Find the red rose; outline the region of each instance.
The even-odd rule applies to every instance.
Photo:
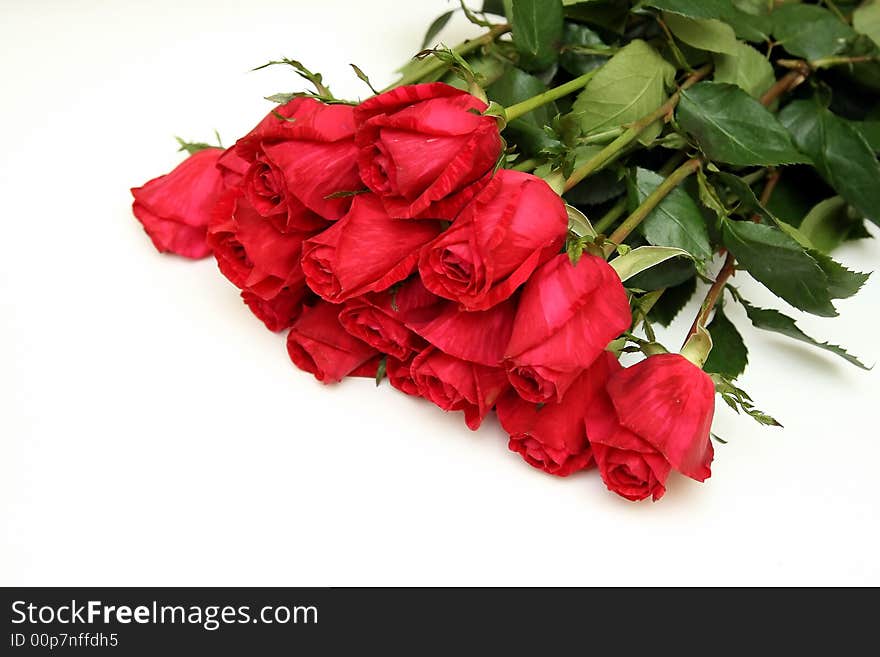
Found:
[[[240,190],[233,189],[223,194],[217,203],[208,234],[208,242],[213,250],[221,272],[235,285],[247,293],[243,298],[250,308],[273,330],[280,330],[290,325],[298,312],[298,303],[306,292],[304,275],[300,263],[303,242],[307,234],[280,232],[274,222],[258,214],[241,194]]]
[[[431,307],[429,312],[412,314],[406,321],[406,326],[411,329],[419,336],[444,353],[459,359],[493,368],[501,366],[505,350],[511,334],[516,313],[516,305],[511,299],[485,311],[475,312],[462,312],[453,302],[445,302],[438,306]]]
[[[553,475],[565,476],[589,466],[592,460],[591,448],[584,422],[584,415],[597,396],[604,393],[604,387],[611,372],[620,366],[613,354],[606,352],[576,378],[561,401],[537,404],[521,399],[512,388],[498,400],[497,412],[500,423],[510,436],[509,449],[520,454],[529,464]]]
[[[371,190],[380,196],[391,214],[396,217],[425,217],[450,219],[475,191],[474,184],[490,172],[500,156],[502,145],[495,117],[481,115],[488,105],[472,95],[442,83],[429,83],[397,88],[370,98],[356,108],[358,162],[361,178]]]
[[[420,274],[427,288],[436,294],[456,301],[466,310],[480,310],[488,308],[506,299],[531,276],[537,267],[560,251],[566,237],[568,220],[563,200],[542,180],[530,174],[500,169],[485,188],[463,209],[450,228],[424,249],[419,262]]]
[[[206,233],[212,210],[223,189],[222,176],[216,165],[222,151],[216,148],[209,148],[197,152],[183,161],[170,173],[151,180],[140,187],[130,189],[134,198],[133,213],[140,222],[158,250],[196,259],[208,256],[212,252],[206,241]]]
[[[277,332],[289,327],[299,315],[303,306],[303,300],[310,292],[303,284],[292,288],[288,287],[283,288],[272,300],[265,300],[250,291],[243,291],[241,295],[242,299],[256,317],[262,321],[270,331]]]
[[[356,197],[348,214],[340,220],[304,244],[302,265],[309,287],[324,299],[336,303],[370,292],[381,291],[409,276],[415,269],[420,248],[433,239],[441,230],[440,221],[425,221],[401,222],[390,217],[377,197],[371,194],[361,194]]]
[[[287,347],[290,358],[297,367],[312,374],[320,381],[326,384],[337,382],[346,376],[350,375],[377,356],[376,350],[348,333],[340,324],[338,318],[340,308],[335,305],[320,301],[314,306],[305,308],[300,316],[291,328],[287,340]],[[375,366],[372,373],[375,375]]]
[[[474,430],[478,428],[499,397],[509,385],[503,369],[489,367],[460,359],[444,353],[434,347],[429,347],[414,358],[411,368],[411,375],[418,388],[419,395],[431,401],[446,411],[463,410],[468,428]]]
[[[405,361],[412,355],[427,346],[424,340],[419,337],[405,326],[405,321],[414,314],[428,312],[442,300],[426,290],[418,277],[413,277],[398,287],[378,293],[373,293],[347,301],[339,316],[340,322],[347,331],[380,351],[400,361]]]
[[[602,258],[585,254],[574,267],[566,254],[560,254],[538,269],[523,289],[511,339],[506,351],[506,365],[511,383],[523,399],[535,402],[561,400],[570,385],[603,351],[610,341],[631,326],[631,316],[627,295],[617,274]]]
[[[338,220],[351,206],[351,196],[332,196],[338,192],[357,191],[363,187],[357,172],[357,150],[354,144],[354,128],[353,107],[341,104],[327,105],[313,99],[300,97],[294,99],[270,113],[222,159],[221,165],[229,171],[238,172],[247,164],[242,183],[247,198],[257,212],[279,222],[279,229],[298,231],[315,229],[325,226],[327,220]]]
[[[620,370],[609,379],[607,391],[620,425],[662,456],[672,468],[698,481],[703,481],[711,475],[710,466],[714,453],[710,438],[710,429],[714,411],[714,386],[709,376],[679,354],[663,354],[650,357],[630,367]],[[609,446],[645,453],[623,444],[623,438],[602,438]],[[656,468],[652,468],[655,477],[663,483]]]
[[[420,394],[418,386],[412,376],[411,368],[413,357],[403,361],[397,359],[389,356],[386,362],[386,373],[390,384],[395,388],[405,394],[418,397]]]
[[[671,467],[664,457],[648,443],[620,425],[607,394],[603,393],[604,399],[595,399],[587,414],[586,427],[591,443],[593,454],[602,478],[608,489],[631,501],[638,501],[651,496],[655,502],[664,495],[666,483]]]

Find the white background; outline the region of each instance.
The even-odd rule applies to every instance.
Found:
[[[695,584],[880,584],[878,493],[880,373],[860,371],[832,356],[750,328],[738,308],[730,310],[747,340],[753,365],[741,382],[760,405],[787,425],[784,430],[765,429],[722,408],[714,427],[730,444],[718,447],[712,478],[703,486],[674,475],[664,500],[632,505],[607,492],[595,471],[560,480],[533,470],[506,448],[505,437],[494,419],[472,434],[460,418],[362,379],[327,389],[289,364],[282,336],[270,334],[252,317],[211,260],[195,263],[157,254],[131,215],[128,188],[170,169],[180,160],[172,135],[207,141],[216,127],[227,144],[245,132],[271,107],[262,96],[303,87],[290,70],[247,71],[283,54],[321,70],[338,95],[361,96],[366,91],[347,66],[355,61],[381,85],[419,47],[426,24],[453,4],[438,0],[200,2],[176,0],[122,1],[3,1],[0,25],[2,257],[0,261],[0,584],[38,585]],[[804,318],[807,331],[842,343],[871,364],[879,360],[880,281],[872,279],[856,298],[840,303],[840,319]],[[840,249],[839,259],[856,269],[871,270],[880,257],[880,243],[869,239]],[[772,296],[740,274],[736,281],[756,303],[773,303]],[[452,45],[475,29],[457,18],[441,37]],[[668,334],[676,345],[695,311],[692,306]]]

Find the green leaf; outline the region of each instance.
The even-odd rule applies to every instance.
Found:
[[[867,280],[871,274],[852,271],[835,261],[828,255],[815,250],[809,250],[809,255],[815,259],[827,277],[829,293],[832,299],[848,298],[856,294]]]
[[[740,166],[757,165],[764,166],[804,162],[806,158],[794,148],[790,136],[771,112],[737,86],[713,82],[701,82],[682,93],[677,112],[678,124],[694,138],[709,159]]]
[[[692,276],[680,284],[666,288],[664,293],[654,305],[648,315],[649,320],[668,327],[678,314],[686,305],[696,291],[696,277]]]
[[[175,137],[175,139],[179,145],[178,152],[184,151],[191,155],[203,150],[213,148],[218,148],[218,146],[202,142],[188,142],[179,137]]]
[[[764,330],[775,332],[820,348],[835,354],[862,369],[870,369],[854,356],[850,354],[842,347],[824,342],[819,342],[806,334],[797,326],[795,320],[774,309],[766,309],[753,306],[737,294],[735,296],[745,309],[748,317],[755,327]]]
[[[725,204],[722,200],[714,186],[709,182],[703,169],[701,167],[697,172],[699,198],[703,205],[714,213],[720,220],[728,217],[729,213]]]
[[[648,242],[655,246],[680,248],[692,255],[697,261],[706,261],[713,253],[704,219],[696,203],[685,190],[679,187],[670,192],[643,221],[640,228]],[[630,186],[630,196],[633,207],[641,204],[665,179],[655,172],[637,167]]]
[[[810,157],[819,173],[832,188],[867,218],[880,225],[880,165],[871,147],[859,133],[845,120],[838,117],[817,102],[809,100],[791,102],[780,114],[780,121],[788,129],[799,149]]]
[[[855,10],[852,16],[852,22],[853,26],[856,31],[869,37],[875,44],[880,45],[880,3],[875,0],[871,0]]]
[[[595,238],[597,234],[590,221],[586,215],[573,206],[566,204],[566,210],[568,217],[568,231],[580,238],[588,237]]]
[[[666,261],[633,277],[628,280],[628,287],[641,290],[650,291],[677,286],[685,282],[689,279],[694,279],[697,274],[693,259],[675,258]]]
[[[835,196],[824,200],[814,206],[804,218],[799,227],[801,231],[819,251],[828,253],[841,244],[846,238],[857,219],[849,213],[849,205],[841,196]]]
[[[771,23],[769,16],[752,14],[742,11],[730,0],[647,0],[644,5],[695,19],[717,19],[726,23],[732,27],[738,37],[755,42],[765,41],[769,35]]]
[[[579,76],[603,65],[613,53],[596,32],[586,26],[571,22],[566,22],[563,35],[563,50],[559,58],[559,63],[562,68],[573,76]],[[608,54],[585,54],[578,52],[578,48],[588,48],[600,53],[604,50],[608,50]]]
[[[561,0],[512,0],[512,35],[513,41],[520,55],[520,65],[527,70],[538,71],[547,69],[556,62],[563,34],[563,8]]]
[[[866,120],[864,121],[849,121],[850,126],[854,128],[865,140],[874,152],[880,152],[880,121],[874,120]]]
[[[564,0],[566,18],[589,24],[619,34],[624,32],[630,13],[630,0],[581,0],[574,2],[570,0]]]
[[[716,392],[721,396],[723,401],[737,413],[744,412],[762,425],[782,427],[782,425],[772,417],[754,407],[753,401],[749,395],[743,390],[734,385],[729,379],[722,374],[712,373],[711,377],[715,385]]]
[[[855,37],[855,32],[828,10],[818,6],[802,4],[786,4],[775,9],[772,14],[773,21],[772,32],[775,39],[791,54],[810,60],[815,60],[840,53],[845,49],[849,40]]]
[[[485,91],[489,99],[494,101],[505,107],[509,107],[520,102],[542,93],[547,90],[547,86],[538,78],[518,68],[510,68],[492,84],[487,87]],[[550,123],[555,113],[552,102],[551,104],[543,105],[513,121],[512,124],[518,121],[529,123],[541,128]]]
[[[652,246],[643,246],[635,249],[610,261],[610,265],[618,274],[623,282],[648,269],[673,258],[680,257],[690,258],[690,254],[680,248]]]
[[[667,98],[667,89],[674,83],[675,69],[644,41],[636,39],[631,42],[610,59],[595,75],[576,99],[572,109],[572,117],[582,134],[601,131],[637,121],[662,105]],[[642,133],[641,141],[646,144],[659,135],[663,124],[659,121]]]
[[[740,202],[737,212],[748,218],[756,214],[760,215],[767,223],[775,223],[776,219],[760,202],[751,186],[743,179],[735,175],[725,172],[720,172],[714,177],[722,183],[727,186],[729,190]]]
[[[690,18],[677,14],[667,12],[663,14],[663,19],[670,31],[679,39],[686,44],[695,48],[715,53],[734,53],[738,44],[733,28],[717,19],[706,19]]]
[[[819,263],[791,237],[774,227],[742,221],[725,221],[722,227],[722,235],[724,244],[742,266],[757,280],[794,307],[817,315],[829,317],[837,314],[831,302],[828,278]]]
[[[509,140],[517,145],[522,152],[528,156],[538,155],[542,150],[561,145],[558,141],[551,137],[544,128],[552,122],[555,111],[555,105],[551,103],[542,106],[510,122],[507,126],[505,133]],[[547,87],[540,79],[517,68],[510,68],[485,90],[488,98],[505,107],[510,106],[546,91]]]
[[[715,65],[714,82],[736,84],[754,98],[759,98],[776,82],[773,68],[768,59],[754,48],[738,41],[735,47],[729,52],[716,54],[714,58]]]
[[[433,45],[433,40],[446,25],[456,10],[449,10],[436,18],[431,24],[426,32],[420,49],[426,49],[428,46]]]
[[[714,317],[707,328],[712,338],[713,347],[704,366],[705,371],[721,374],[731,379],[735,379],[744,372],[748,362],[748,351],[741,336],[733,324],[726,316],[720,303],[715,311]]]
[[[357,77],[365,83],[375,95],[381,93],[375,89],[366,73],[359,67],[351,62],[350,66],[354,71]]]

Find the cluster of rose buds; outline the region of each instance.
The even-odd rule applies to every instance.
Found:
[[[619,277],[603,258],[586,253],[574,264],[563,251],[569,226],[565,204],[542,178],[497,166],[503,150],[497,122],[481,99],[440,82],[400,87],[352,106],[299,97],[277,108],[229,150],[207,148],[192,155],[170,173],[133,190],[134,212],[159,250],[193,258],[214,255],[222,273],[240,290],[243,301],[272,331],[286,330],[290,360],[325,384],[350,376],[387,376],[391,385],[404,393],[425,398],[446,411],[463,411],[467,426],[475,431],[494,408],[510,439],[509,446],[533,466],[562,477],[596,464],[608,488],[631,500],[662,497],[671,469],[702,482],[708,475],[713,452],[709,432],[714,406],[714,383],[701,369],[678,354],[655,355],[625,369],[606,347],[632,325],[630,302]]]

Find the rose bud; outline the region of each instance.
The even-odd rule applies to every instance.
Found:
[[[711,475],[710,466],[714,453],[710,438],[710,429],[714,411],[714,384],[707,374],[679,354],[663,354],[652,356],[612,375],[606,388],[621,426],[630,431],[662,455],[672,468],[697,481],[703,481]]]
[[[311,98],[300,97],[280,106],[268,115],[247,135],[238,141],[220,163],[227,171],[238,173],[247,164],[242,174],[244,191],[251,205],[257,212],[278,222],[281,230],[299,231],[316,229],[343,216],[351,205],[351,196],[338,193],[358,191],[363,187],[357,172],[357,152],[354,142],[353,107],[341,104],[327,105]]]
[[[490,367],[466,361],[444,353],[435,347],[429,347],[414,358],[411,368],[411,375],[418,388],[419,395],[429,400],[446,411],[463,410],[468,428],[476,430],[490,411],[498,398],[509,385],[503,369]]]
[[[665,494],[665,484],[671,469],[663,455],[647,442],[621,425],[607,391],[603,388],[597,392],[586,409],[585,427],[591,444],[593,455],[602,478],[609,490],[631,501],[637,501],[651,497],[656,501]],[[618,372],[621,368],[618,362],[613,372]]]
[[[242,299],[273,330],[280,330],[290,324],[297,314],[295,297],[301,300],[306,291],[305,280],[300,263],[303,242],[307,234],[280,232],[274,223],[256,212],[238,190],[230,190],[223,194],[217,204],[208,233],[208,242],[213,250],[221,272],[235,285],[247,293]],[[257,303],[257,298],[263,302],[278,302],[271,308],[263,303]]]
[[[360,175],[367,187],[380,196],[392,216],[404,218],[423,217],[452,219],[458,210],[476,191],[475,184],[491,171],[501,154],[502,146],[496,118],[480,115],[487,107],[486,103],[467,93],[440,82],[399,87],[366,100],[355,109],[356,137]]]
[[[425,221],[401,222],[390,217],[377,197],[371,194],[361,194],[356,197],[349,212],[340,220],[304,243],[302,265],[309,287],[317,294],[328,301],[338,303],[366,293],[384,290],[409,276],[415,269],[421,247],[431,241],[441,230],[440,221]]]
[[[613,353],[606,352],[577,377],[561,401],[537,404],[524,400],[517,395],[515,390],[510,389],[498,400],[497,413],[501,426],[510,434],[509,449],[520,454],[527,463],[550,474],[565,476],[589,466],[592,460],[591,448],[584,422],[584,414],[599,394],[604,394],[604,387],[611,372],[620,367]]]
[[[297,367],[312,374],[324,384],[334,383],[351,374],[377,355],[376,350],[348,333],[338,322],[339,306],[320,301],[314,306],[305,308],[300,316],[292,326],[287,338],[287,347],[290,358]]]
[[[431,309],[443,301],[425,289],[417,275],[400,285],[379,293],[373,293],[352,299],[346,302],[339,316],[340,322],[347,331],[380,351],[400,361],[406,360],[411,356],[426,347],[427,343],[405,326],[405,321],[415,314],[432,314]]]
[[[576,265],[572,265],[567,255],[561,253],[538,269],[523,289],[511,339],[506,351],[506,366],[511,383],[523,399],[535,402],[561,400],[570,385],[603,351],[608,343],[630,327],[631,317],[627,295],[618,275],[602,258],[584,254]]]
[[[505,300],[532,275],[536,268],[559,252],[566,238],[568,221],[563,201],[543,180],[529,174],[510,170],[499,170],[485,188],[463,209],[450,228],[424,249],[419,262],[420,274],[427,288],[436,294],[455,301],[468,310],[483,310]]]
[[[212,210],[223,189],[222,175],[215,165],[222,152],[219,148],[207,148],[190,156],[182,162],[170,173],[153,179],[140,187],[130,189],[134,198],[133,212],[158,250],[196,259],[208,256],[212,252],[206,241],[206,233]]]
[[[386,362],[386,373],[390,384],[399,391],[411,396],[420,396],[419,389],[411,373],[411,368],[413,356],[404,361],[399,360],[393,357],[389,356]]]

